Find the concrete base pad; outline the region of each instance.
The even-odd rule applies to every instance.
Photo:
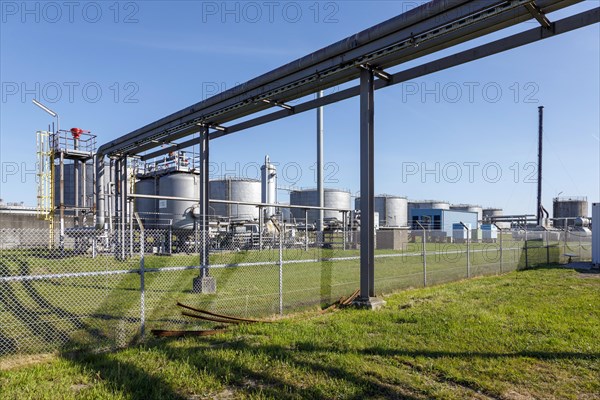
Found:
[[[356,307],[372,310],[377,310],[382,308],[387,303],[384,300],[376,297],[371,297],[367,299],[358,297],[352,304]]]
[[[215,277],[207,276],[209,277],[197,277],[193,279],[193,286],[192,291],[193,293],[212,294],[216,294],[216,281]]]

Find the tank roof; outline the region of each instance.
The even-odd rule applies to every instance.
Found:
[[[553,202],[574,202],[583,201],[587,202],[587,197],[583,196],[569,196],[567,197],[559,197],[553,198]]]

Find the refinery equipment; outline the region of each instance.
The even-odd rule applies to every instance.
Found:
[[[257,203],[261,203],[261,181],[252,179],[238,178],[224,178],[226,179],[212,180],[209,184],[209,198],[212,200],[228,200],[226,201],[245,203],[243,202]],[[211,203],[209,213],[211,215],[247,221],[255,221],[259,219],[259,209],[254,205],[250,205],[230,203]]]
[[[139,195],[170,197],[176,197],[190,199],[199,199],[200,188],[199,175],[195,169],[194,158],[190,159],[185,152],[173,152],[159,161],[142,164],[138,163],[135,167],[135,175],[134,194]],[[145,228],[150,229],[168,228],[190,230],[194,229],[197,219],[194,214],[199,200],[179,200],[136,197],[134,210],[139,214]]]
[[[351,196],[350,191],[330,188],[324,188],[324,208],[351,209]],[[305,189],[301,190],[295,190],[290,192],[290,204],[297,206],[318,206],[318,191],[315,189]],[[323,211],[325,221],[332,220],[343,221],[344,217],[342,212],[329,210]],[[292,208],[291,212],[294,219],[304,221],[305,217],[305,211],[298,208]],[[319,210],[309,210],[307,214],[308,223],[311,224],[319,220]]]
[[[485,223],[492,223],[494,218],[503,216],[503,209],[499,208],[486,208],[482,210],[482,221]]]
[[[588,217],[588,202],[586,197],[557,197],[553,199],[553,213],[554,227],[561,228],[565,228],[565,221],[567,226],[573,226],[577,217]]]
[[[408,211],[408,201],[406,197],[396,196],[383,194],[374,197],[374,209],[379,215],[379,227],[407,227]],[[360,197],[355,198],[355,209],[360,210]]]
[[[94,189],[95,180],[93,162],[96,150],[96,136],[85,130],[78,128],[71,128],[70,130],[42,131],[37,131],[38,185],[38,217],[48,220],[50,228],[50,243],[53,243],[54,226],[56,210],[58,210],[61,241],[65,233],[65,215],[73,215],[73,226],[82,227],[88,224],[93,226],[93,221],[86,220],[86,216],[93,216],[92,212],[95,208]]]
[[[265,156],[265,162],[261,169],[261,203],[273,204],[277,203],[277,174],[275,165],[271,164],[270,161],[269,156]],[[264,211],[266,218],[269,218],[275,214],[275,207],[266,207]]]

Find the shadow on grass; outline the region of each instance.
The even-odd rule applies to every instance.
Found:
[[[394,349],[382,347],[375,347],[358,350],[348,350],[340,343],[329,346],[320,346],[307,342],[296,343],[293,349],[277,345],[259,345],[246,340],[224,341],[222,337],[202,338],[188,346],[169,346],[178,339],[169,339],[149,344],[148,349],[159,354],[171,363],[191,366],[200,373],[212,376],[211,381],[228,382],[220,390],[238,396],[261,396],[280,399],[305,398],[333,398],[341,396],[351,399],[376,398],[416,399],[428,396],[409,382],[387,381],[375,372],[351,365],[347,366],[331,361],[333,356],[355,355],[362,356],[379,356],[384,358],[407,357],[406,367],[413,369],[410,359],[420,357],[432,359],[459,358],[467,362],[472,359],[483,358],[495,359],[524,357],[540,360],[574,359],[595,360],[600,359],[600,354],[594,353],[526,351],[510,353],[437,351]],[[135,398],[153,399],[164,398],[182,399],[182,390],[167,382],[134,365],[115,361],[106,355],[87,355],[70,359],[103,378],[123,392]],[[467,390],[481,390],[469,382],[456,382]],[[413,372],[426,374],[436,380],[435,371],[421,371],[417,368]],[[335,393],[336,387],[347,389],[352,394]],[[233,357],[218,350],[233,350],[237,355]],[[295,372],[313,375],[307,379],[297,376]],[[321,385],[311,384],[316,376],[320,376]],[[451,379],[444,378],[442,382],[454,383]],[[216,393],[211,393],[194,393],[201,396]],[[259,361],[260,367],[252,367]]]
[[[80,352],[76,353],[63,353],[61,357],[75,364],[88,373],[99,378],[108,383],[109,387],[124,394],[127,398],[144,400],[147,399],[164,399],[183,400],[188,398],[174,391],[166,381],[135,365],[115,359],[108,353],[89,353]]]

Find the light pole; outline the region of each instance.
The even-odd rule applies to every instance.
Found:
[[[56,132],[60,131],[59,122],[59,114],[55,112],[35,99],[32,99],[33,104],[34,104],[43,110],[54,118],[56,118]]]

